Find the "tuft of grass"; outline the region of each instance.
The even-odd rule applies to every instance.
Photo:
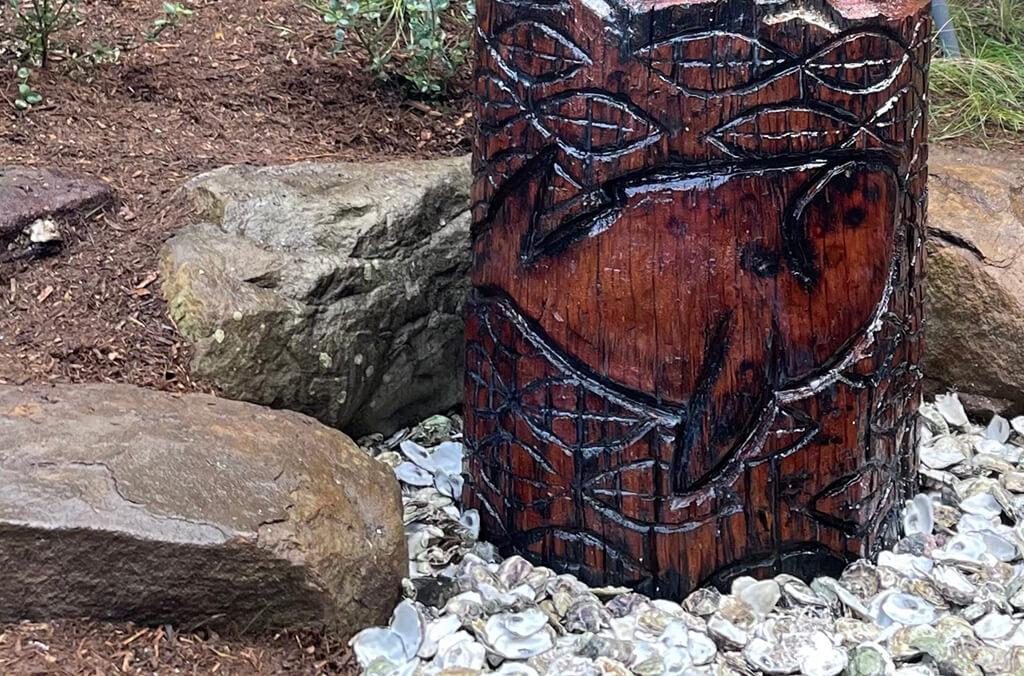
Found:
[[[962,42],[966,43],[968,47],[981,45],[989,39],[1006,44],[1021,43],[1024,39],[1024,0],[952,0],[951,12]]]
[[[931,139],[936,140],[964,138],[982,141],[1001,139],[1024,140],[1024,0],[955,0],[952,7],[953,21],[960,42],[962,57],[955,59],[935,57],[930,74],[932,126]]]

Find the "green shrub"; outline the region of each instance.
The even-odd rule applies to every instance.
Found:
[[[153,22],[153,27],[145,36],[146,40],[150,42],[155,41],[165,30],[170,29],[179,28],[185,20],[191,17],[195,12],[185,4],[180,2],[165,2],[162,3],[162,9],[163,15]]]
[[[17,89],[18,93],[14,101],[15,107],[20,110],[28,110],[42,102],[43,96],[38,92],[33,89],[29,82],[31,75],[31,71],[25,67],[19,67],[16,72],[16,77],[18,81]]]
[[[469,47],[468,30],[473,14],[472,0],[333,0],[317,0],[307,4],[321,15],[325,23],[333,26],[337,51],[354,48],[365,57],[373,74],[381,80],[401,80],[420,95],[437,95],[443,93],[448,82],[466,60]]]
[[[78,0],[0,0],[0,39],[12,44],[15,51],[20,59],[38,64],[45,67],[53,50],[56,34],[74,25],[78,20],[77,10]]]
[[[12,103],[19,111],[27,111],[42,102],[44,96],[32,87],[29,81],[34,66],[46,66],[57,47],[65,48],[62,53],[72,63],[81,64],[83,59],[94,65],[118,61],[123,53],[132,51],[147,43],[155,41],[167,30],[178,28],[193,15],[193,11],[186,3],[166,1],[162,3],[162,13],[153,23],[151,29],[143,32],[141,42],[132,37],[120,44],[110,45],[95,40],[88,50],[67,47],[56,40],[55,35],[78,24],[80,18],[78,11],[79,0],[0,0],[0,64],[4,65],[13,58],[17,90]]]

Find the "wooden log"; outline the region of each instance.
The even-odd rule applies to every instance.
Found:
[[[742,574],[834,574],[851,558],[875,554],[897,535],[899,506],[915,491],[926,163],[926,80],[931,26],[928,6],[919,0],[690,0],[478,0],[476,83],[478,128],[474,153],[473,292],[467,325],[466,438],[471,454],[465,500],[481,512],[485,535],[504,549],[596,584],[626,584],[653,595],[678,598],[700,584],[724,584]]]

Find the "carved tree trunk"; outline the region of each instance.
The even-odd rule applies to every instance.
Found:
[[[471,451],[467,501],[481,510],[485,535],[509,551],[599,584],[628,584],[653,595],[679,597],[702,583],[723,583],[740,574],[833,574],[851,557],[874,554],[896,534],[898,506],[914,489],[921,324],[922,232],[925,214],[928,7],[919,0],[732,0],[674,3],[668,0],[479,0],[477,48],[478,132],[474,156],[474,288],[467,330],[466,438]]]

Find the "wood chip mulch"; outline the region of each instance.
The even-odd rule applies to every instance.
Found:
[[[0,674],[7,676],[47,675],[90,676],[106,676],[114,674],[151,675],[217,674],[244,676],[324,674],[357,674],[358,670],[350,655],[339,646],[332,646],[319,637],[289,633],[248,640],[228,640],[209,634],[178,634],[170,627],[149,628],[123,624],[77,621],[0,625]]]
[[[449,156],[468,152],[471,126],[465,77],[454,86],[455,96],[445,101],[412,101],[397,87],[378,86],[353,55],[331,55],[332,31],[298,0],[191,0],[195,14],[178,29],[165,31],[155,44],[139,38],[161,14],[161,0],[82,0],[80,26],[61,36],[68,46],[48,69],[34,72],[31,85],[45,96],[44,103],[24,115],[14,110],[12,64],[0,62],[0,90],[6,105],[0,106],[0,164],[35,165],[102,177],[116,189],[122,205],[112,213],[88,214],[66,228],[70,245],[61,256],[0,272],[0,383],[61,382],[125,382],[154,388],[184,391],[209,388],[190,379],[187,348],[167,318],[157,279],[157,253],[165,238],[194,217],[180,196],[180,186],[193,175],[225,164],[378,159]],[[142,46],[123,53],[116,62],[98,64],[71,54],[96,42],[113,45],[133,42]]]
[[[81,0],[81,25],[61,36],[68,46],[47,69],[34,72],[31,83],[46,99],[26,115],[14,110],[13,64],[0,58],[0,164],[39,166],[102,177],[117,190],[120,206],[108,212],[84,214],[62,225],[67,246],[57,257],[0,269],[0,383],[120,382],[173,391],[210,390],[189,376],[187,346],[169,321],[159,291],[156,256],[164,240],[195,217],[180,195],[180,186],[193,175],[226,164],[437,157],[463,154],[469,151],[469,97],[456,86],[456,96],[444,102],[410,101],[398,89],[377,86],[353,56],[331,55],[331,30],[297,0],[189,0],[195,14],[179,29],[163,32],[158,41],[122,53],[117,62],[98,64],[71,55],[97,41],[111,46],[135,41],[161,14],[162,0]],[[0,674],[318,674],[355,673],[349,653],[321,637],[288,634],[228,640],[200,632],[176,634],[172,628],[146,628],[90,620],[0,625]]]

